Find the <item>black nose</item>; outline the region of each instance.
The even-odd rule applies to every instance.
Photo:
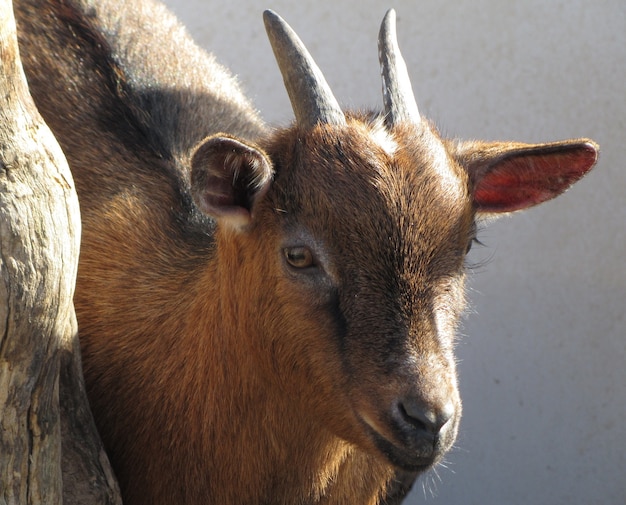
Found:
[[[416,398],[405,398],[400,401],[398,407],[403,420],[418,429],[429,433],[433,435],[439,434],[442,429],[454,415],[455,411],[455,407],[453,403],[449,402],[439,406],[428,405]]]

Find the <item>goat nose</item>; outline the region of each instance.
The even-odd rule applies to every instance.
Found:
[[[449,402],[440,407],[427,406],[422,402],[414,398],[406,398],[400,401],[399,406],[400,411],[406,421],[416,427],[432,434],[436,436],[454,415],[455,411],[455,407],[453,403]]]

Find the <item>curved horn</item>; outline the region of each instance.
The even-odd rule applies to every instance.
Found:
[[[383,94],[385,121],[389,128],[403,122],[420,123],[420,117],[419,112],[412,89],[406,65],[398,47],[396,32],[396,17],[394,9],[390,9],[385,15],[380,29],[378,42],[379,56],[383,85]]]
[[[338,125],[346,125],[345,117],[320,70],[297,35],[283,19],[271,10],[266,10],[263,14],[266,30],[285,84],[297,122],[300,126],[311,127],[318,123]]]

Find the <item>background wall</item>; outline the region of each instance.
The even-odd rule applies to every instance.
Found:
[[[464,417],[459,439],[445,466],[421,480],[408,503],[483,505],[548,504],[623,505],[626,500],[626,177],[623,148],[626,142],[626,3],[621,0],[571,0],[503,2],[499,0],[392,0],[300,0],[247,0],[243,1],[167,0],[199,42],[233,70],[268,122],[284,124],[293,116],[262,25],[261,11],[269,6],[286,18],[301,36],[323,70],[339,101],[346,107],[379,107],[381,102],[376,40],[379,24],[388,6],[397,9],[399,37],[422,113],[432,118],[448,136],[539,141],[588,136],[601,143],[601,159],[595,171],[563,197],[530,211],[493,223],[478,235],[487,247],[476,247],[470,260],[489,263],[478,268],[471,282],[472,313],[468,316],[458,350]]]

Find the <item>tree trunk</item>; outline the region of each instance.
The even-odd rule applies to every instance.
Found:
[[[87,400],[81,370],[76,321],[72,303],[79,252],[80,224],[78,202],[69,168],[58,144],[38,113],[29,93],[19,58],[11,0],[0,0],[0,504],[15,505],[36,504],[121,504],[118,488],[92,419]]]

